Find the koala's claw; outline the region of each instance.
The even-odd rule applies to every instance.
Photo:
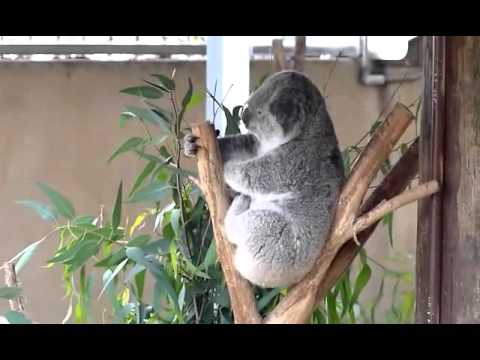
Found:
[[[184,138],[184,151],[185,155],[189,157],[193,157],[197,154],[199,146],[197,143],[198,137],[193,135],[194,134],[187,134]]]

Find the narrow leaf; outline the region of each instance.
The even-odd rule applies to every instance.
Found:
[[[132,137],[127,140],[119,147],[118,147],[108,160],[107,162],[109,163],[115,158],[119,155],[126,152],[134,149],[141,145],[143,145],[145,141],[144,139],[137,137]]]
[[[24,266],[28,263],[34,254],[38,246],[45,239],[42,239],[30,245],[20,252],[22,253],[18,259],[15,264],[15,270],[18,275]]]
[[[155,168],[157,164],[153,161],[150,161],[145,167],[141,173],[136,179],[132,188],[129,195],[131,197],[134,192],[142,185],[144,181],[152,172]]]
[[[114,210],[112,214],[112,225],[113,229],[117,229],[120,224],[121,220],[122,200],[122,181],[121,181],[118,189],[117,196],[114,207]]]
[[[58,213],[66,218],[71,219],[75,216],[75,212],[74,208],[72,204],[69,200],[49,186],[44,183],[38,182],[37,184],[44,193],[46,194]]]
[[[50,206],[49,206],[38,201],[28,200],[19,200],[21,201],[16,201],[17,204],[22,205],[31,209],[35,211],[43,220],[48,221],[53,221],[57,219],[57,215]]]
[[[152,77],[154,77],[159,80],[162,85],[169,90],[175,90],[175,83],[173,80],[166,76],[161,74],[151,74]]]
[[[27,319],[24,314],[14,311],[9,311],[5,313],[4,316],[10,324],[30,324],[32,323],[31,320]]]
[[[1,298],[9,300],[14,299],[20,295],[22,291],[22,289],[17,287],[1,287],[0,290],[0,298]]]
[[[156,202],[161,200],[168,194],[168,190],[172,189],[172,186],[160,186],[154,183],[146,186],[140,189],[131,197],[129,201],[130,203],[143,202]]]
[[[151,99],[158,99],[162,97],[163,93],[154,87],[150,86],[137,86],[135,87],[131,87],[121,90],[120,93]]]
[[[353,294],[350,302],[350,306],[353,306],[358,300],[358,298],[362,291],[364,289],[368,282],[371,276],[371,270],[368,264],[365,264],[362,268],[357,277],[355,282]]]
[[[101,297],[108,286],[111,282],[118,274],[123,268],[127,263],[129,259],[126,259],[120,263],[110,275],[107,279],[101,291],[99,297],[98,295],[97,301]]]

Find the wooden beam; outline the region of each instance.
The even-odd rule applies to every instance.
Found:
[[[445,125],[444,110],[445,84],[444,64],[445,56],[445,37],[429,36],[424,38],[424,74],[425,84],[420,136],[419,165],[419,177],[421,183],[434,179],[442,182],[443,148],[444,129]],[[439,323],[440,319],[441,258],[442,238],[442,192],[421,200],[418,205],[417,242],[416,281],[416,323]]]
[[[445,38],[445,118],[445,140],[444,173],[443,218],[442,225],[443,233],[440,323],[480,323],[480,149],[480,36],[450,36]]]

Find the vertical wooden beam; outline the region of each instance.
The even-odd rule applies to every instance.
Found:
[[[452,36],[446,38],[446,73],[445,112],[446,116],[444,189],[443,204],[443,230],[442,283],[440,319],[442,323],[480,323],[480,36]]]
[[[443,143],[445,127],[444,99],[445,95],[445,37],[429,36],[424,38],[424,77],[425,85],[422,117],[420,134],[419,171],[420,183],[435,179],[442,183],[443,175]],[[417,247],[416,278],[416,323],[440,323],[440,317],[442,230],[442,191],[428,198],[422,199],[418,204]]]

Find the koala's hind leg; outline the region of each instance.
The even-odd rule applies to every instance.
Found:
[[[244,219],[241,215],[249,209],[251,201],[250,197],[246,195],[238,194],[233,200],[227,212],[225,219],[225,229],[227,240],[234,244],[238,245],[244,241],[245,235],[243,231],[244,227],[243,221]]]
[[[298,279],[295,263],[297,254],[297,240],[291,225],[280,213],[272,210],[247,210],[234,218],[235,226],[231,229],[226,228],[227,236],[233,237],[233,241],[237,246],[235,257],[235,267],[242,276],[254,284],[265,287],[286,286]],[[231,231],[235,231],[234,235]]]

